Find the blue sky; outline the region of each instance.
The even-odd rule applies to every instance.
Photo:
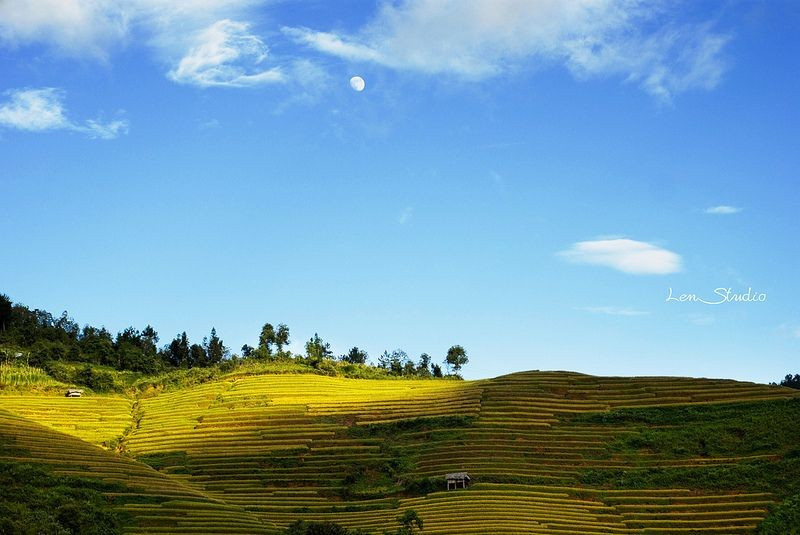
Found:
[[[471,357],[465,376],[475,379],[523,369],[566,369],[597,374],[718,376],[767,382],[800,371],[800,291],[797,238],[800,230],[798,64],[800,11],[795,2],[662,2],[630,0],[540,1],[273,2],[254,0],[8,0],[0,5],[0,222],[5,230],[0,256],[0,291],[29,306],[69,312],[81,323],[103,324],[112,331],[152,323],[165,343],[182,329],[197,341],[214,326],[230,347],[253,344],[264,321],[289,324],[295,351],[316,331],[340,353],[357,344],[375,358],[385,349],[403,348],[413,358],[426,351],[440,361],[450,344],[463,344]],[[762,302],[668,302],[668,289],[716,301],[715,288],[767,295]],[[358,93],[348,83],[357,74],[367,85]]]

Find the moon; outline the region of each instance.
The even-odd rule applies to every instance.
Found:
[[[365,82],[363,78],[359,76],[353,76],[349,82],[352,89],[358,92],[364,91],[365,87]]]

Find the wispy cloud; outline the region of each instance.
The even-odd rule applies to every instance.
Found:
[[[682,268],[682,259],[678,254],[649,243],[623,238],[614,238],[577,242],[568,249],[557,254],[570,262],[606,266],[629,274],[657,274],[661,275],[679,272]]]
[[[413,216],[414,208],[408,205],[401,213],[398,218],[398,224],[402,225],[406,224],[411,218]]]
[[[668,100],[675,94],[694,88],[711,89],[718,84],[725,70],[722,52],[730,37],[713,30],[709,24],[674,24],[663,2],[656,0],[586,0],[529,2],[516,0],[411,0],[400,3],[384,3],[370,22],[354,34],[320,31],[300,27],[284,28],[284,33],[299,42],[321,52],[353,61],[369,61],[393,68],[433,74],[451,74],[465,79],[480,80],[519,68],[530,68],[559,63],[571,70],[576,77],[617,75],[628,81],[635,82],[659,99]]]
[[[784,322],[778,326],[777,330],[784,336],[788,335],[788,336],[796,338],[800,338],[800,324],[795,323],[791,322]]]
[[[688,316],[690,322],[695,325],[700,326],[707,326],[711,325],[715,323],[715,317],[707,314],[691,314]]]
[[[710,207],[703,211],[707,214],[718,215],[726,215],[735,214],[741,212],[742,208],[726,205],[720,205],[716,206]]]
[[[191,47],[181,59],[176,67],[168,73],[169,78],[176,82],[196,85],[202,87],[218,86],[237,87],[247,87],[284,81],[284,75],[278,67],[262,68],[261,65],[267,57],[268,51],[267,47],[260,38],[252,34],[248,24],[227,19],[223,19],[198,32],[193,38]]]
[[[136,3],[132,1],[115,2],[112,0],[3,0],[0,4],[0,40],[14,45],[35,42],[43,42],[51,44],[57,53],[69,56],[94,57],[100,59],[107,59],[110,47],[122,40],[129,31],[131,19],[128,14]]]
[[[103,139],[113,139],[128,132],[129,125],[126,120],[118,120],[107,122],[91,119],[79,124],[67,118],[63,104],[64,93],[56,88],[39,88],[37,89],[19,89],[6,92],[9,97],[8,101],[0,105],[0,126],[31,132],[42,132],[58,130],[69,130],[82,133],[92,138]]]
[[[74,57],[107,60],[114,50],[135,41],[147,44],[157,60],[170,66],[166,76],[175,81],[205,87],[214,86],[247,87],[283,80],[278,66],[263,66],[268,50],[262,39],[252,32],[248,23],[255,6],[263,4],[269,0],[2,0],[0,4],[0,43],[15,45],[38,43],[49,45],[54,53]]]
[[[649,315],[651,312],[636,309],[629,307],[607,306],[596,306],[594,307],[583,307],[579,310],[600,314],[616,316],[640,316]]]

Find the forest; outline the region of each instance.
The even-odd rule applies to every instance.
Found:
[[[421,354],[415,363],[403,350],[384,351],[373,364],[367,352],[355,346],[342,355],[336,356],[328,343],[316,333],[305,343],[303,355],[289,351],[290,331],[288,325],[265,323],[259,333],[258,346],[243,345],[240,353],[233,353],[212,326],[209,335],[198,342],[191,342],[185,331],[177,334],[172,339],[160,346],[161,339],[155,328],[148,324],[141,330],[131,326],[114,335],[102,326],[80,325],[65,311],[57,316],[45,310],[30,308],[20,303],[15,303],[6,294],[0,294],[0,355],[4,360],[49,369],[53,363],[65,362],[107,366],[114,369],[153,375],[176,369],[204,368],[222,365],[233,366],[244,361],[295,361],[318,369],[326,362],[334,361],[370,367],[383,371],[386,375],[414,377],[459,377],[463,367],[469,360],[465,349],[459,345],[451,345],[440,366],[426,353]]]

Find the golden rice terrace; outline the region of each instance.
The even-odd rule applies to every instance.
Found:
[[[295,520],[328,521],[374,533],[395,527],[398,514],[413,508],[424,521],[424,534],[753,533],[775,503],[795,491],[787,475],[798,475],[800,392],[786,388],[723,380],[658,377],[597,377],[565,372],[526,372],[481,381],[348,379],[305,374],[236,376],[183,389],[149,392],[135,397],[90,394],[71,399],[55,394],[7,392],[0,395],[0,458],[47,465],[57,473],[84,476],[122,485],[123,490],[106,493],[116,507],[130,514],[129,533],[279,533]],[[466,489],[447,490],[444,474],[467,472],[471,481]]]

